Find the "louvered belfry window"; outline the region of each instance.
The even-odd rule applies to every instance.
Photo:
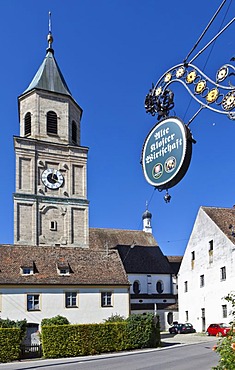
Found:
[[[72,141],[75,143],[77,143],[77,125],[75,121],[72,121]]]
[[[29,112],[27,112],[25,116],[24,123],[24,129],[25,133],[24,131],[25,136],[28,135],[32,134],[31,133],[31,113]]]
[[[47,133],[50,134],[57,134],[57,114],[54,112],[53,111],[49,111],[47,114]]]

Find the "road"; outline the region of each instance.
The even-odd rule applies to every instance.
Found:
[[[178,335],[172,340],[167,338],[163,339],[163,348],[133,351],[110,354],[63,359],[39,360],[35,360],[5,364],[0,364],[0,370],[95,370],[171,370],[211,370],[212,366],[218,365],[218,355],[212,349],[213,345],[218,341],[214,338],[202,338],[198,341],[188,340],[188,338],[194,338],[187,335]],[[180,339],[187,336],[187,340]]]

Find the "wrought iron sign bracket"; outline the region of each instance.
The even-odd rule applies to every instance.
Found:
[[[235,120],[235,85],[232,84],[231,77],[235,75],[235,67],[230,64],[225,64],[217,71],[215,80],[213,80],[193,64],[186,64],[182,63],[173,67],[163,74],[156,84],[148,93],[145,99],[145,110],[153,116],[158,115],[158,119],[168,116],[170,111],[174,106],[174,94],[169,87],[174,83],[179,83],[183,85],[190,95],[202,108],[206,108],[218,113],[225,115],[230,119]],[[221,84],[227,81],[227,85]]]
[[[235,82],[231,82],[235,74],[235,67],[230,63],[225,64],[218,69],[214,78],[210,78],[207,74],[196,66],[193,61],[200,55],[235,21],[235,17],[225,26],[188,62],[188,58],[194,51],[216,17],[224,5],[227,0],[223,0],[220,6],[203,32],[183,62],[167,70],[160,78],[154,86],[154,83],[145,98],[145,111],[153,116],[157,115],[158,121],[150,131],[145,141],[143,146],[141,163],[146,181],[160,191],[165,190],[166,192],[164,199],[166,203],[170,202],[171,197],[168,192],[168,189],[176,185],[183,177],[187,171],[190,163],[192,151],[192,145],[195,141],[192,136],[189,125],[201,111],[205,108],[228,117],[228,118],[235,121]],[[198,110],[185,125],[181,119],[169,114],[175,105],[174,100],[174,93],[171,86],[175,83],[180,83],[200,106]],[[229,61],[234,62],[234,57]]]

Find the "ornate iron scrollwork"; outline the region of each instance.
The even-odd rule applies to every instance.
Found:
[[[215,81],[210,78],[196,66],[192,64],[179,64],[168,70],[158,81],[155,86],[153,85],[145,100],[145,106],[146,112],[152,115],[158,114],[158,119],[168,116],[170,111],[174,106],[174,93],[169,88],[169,86],[176,82],[181,83],[186,89],[194,100],[200,104],[203,108],[207,108],[218,113],[224,114],[230,119],[235,120],[235,86],[230,80],[232,76],[235,76],[235,67],[230,64],[225,64],[217,71]],[[221,83],[227,80],[227,85]]]

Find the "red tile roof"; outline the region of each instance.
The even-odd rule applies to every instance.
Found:
[[[113,250],[105,251],[96,251],[72,247],[58,247],[44,246],[46,247],[26,246],[0,245],[0,284],[36,284],[87,285],[129,285],[128,279],[117,251]],[[58,267],[62,264],[70,265],[70,276],[63,276],[58,274]],[[34,264],[36,272],[32,275],[21,275],[21,268],[31,266]]]

